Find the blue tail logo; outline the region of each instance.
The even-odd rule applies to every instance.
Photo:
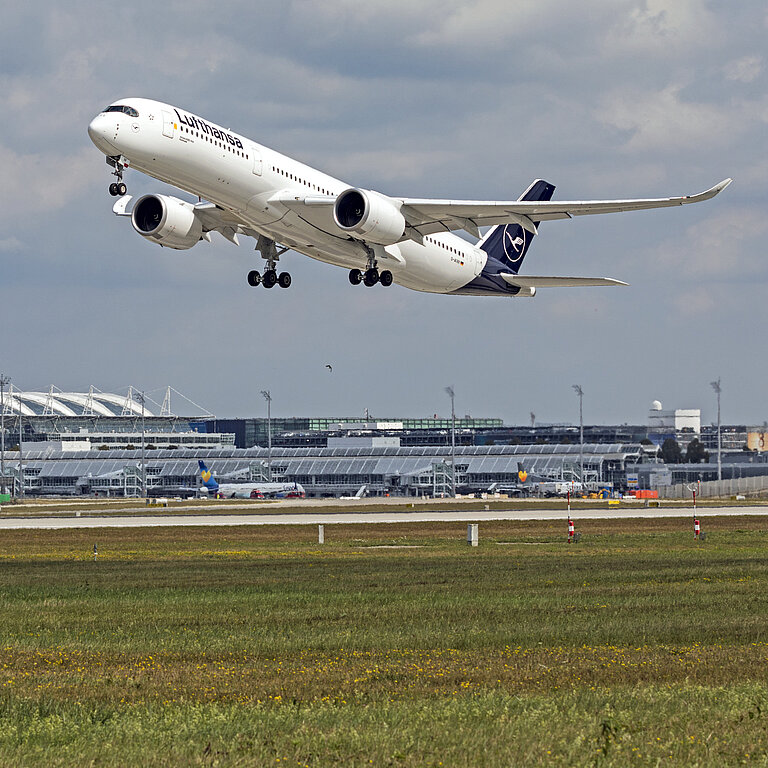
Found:
[[[534,235],[516,224],[494,226],[481,243],[480,247],[488,254],[489,259],[494,259],[502,264],[504,268],[508,269],[516,274],[520,268]],[[554,185],[542,180],[535,180],[519,199],[521,201],[547,201],[551,199],[555,189]],[[534,221],[534,225],[538,225],[539,221]]]
[[[200,474],[203,486],[209,490],[215,492],[219,487],[217,481],[213,478],[211,470],[208,469],[202,460],[198,461],[200,470]]]

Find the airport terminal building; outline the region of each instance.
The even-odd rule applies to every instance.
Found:
[[[448,496],[451,490],[451,449],[444,447],[409,447],[373,445],[323,448],[274,448],[270,453],[264,448],[183,449],[144,451],[144,469],[140,450],[79,451],[25,450],[21,461],[25,495],[68,495],[141,496],[144,470],[148,495],[189,495],[199,487],[198,459],[202,459],[220,481],[235,476],[244,481],[265,482],[270,472],[275,482],[297,482],[305,488],[308,497],[326,497],[355,494],[364,484],[367,495]],[[604,484],[622,483],[627,471],[641,459],[645,449],[639,444],[626,444],[571,446],[461,446],[456,448],[456,485],[467,492],[499,490],[517,485],[521,469],[531,477],[565,481],[578,479],[582,457],[585,476]],[[19,483],[18,452],[8,452],[5,471],[12,483]]]
[[[580,446],[579,428],[570,424],[507,426],[499,418],[456,418],[454,434],[451,420],[435,416],[423,418],[315,417],[218,419],[204,411],[197,416],[176,416],[170,409],[171,388],[161,403],[149,402],[131,387],[123,396],[90,388],[89,392],[63,392],[52,387],[46,392],[4,391],[2,414],[5,430],[5,485],[19,491],[32,495],[78,495],[141,496],[145,485],[149,495],[189,495],[198,489],[198,459],[204,459],[219,480],[298,482],[310,497],[352,495],[365,485],[367,495],[430,496],[447,495],[452,487],[451,441],[456,438],[456,484],[459,492],[520,491],[520,472],[531,478],[526,482],[577,481],[621,489],[636,486],[651,488],[717,478],[716,430],[701,423],[699,410],[663,411],[658,400],[652,405],[648,425],[584,426],[584,447]],[[768,430],[738,426],[722,426],[723,478],[768,475]],[[683,448],[696,437],[709,452],[709,460],[698,464],[664,465],[658,457],[658,447],[667,438],[676,439]]]

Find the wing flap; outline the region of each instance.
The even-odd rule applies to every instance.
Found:
[[[612,278],[598,277],[573,277],[516,275],[512,273],[501,273],[500,276],[510,285],[522,288],[578,287],[605,286],[627,286],[628,283]]]

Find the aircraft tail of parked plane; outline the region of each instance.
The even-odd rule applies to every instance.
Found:
[[[218,482],[213,478],[211,470],[208,469],[203,461],[199,460],[198,462],[200,471],[200,475],[202,483],[202,487],[206,488],[210,492],[215,494],[219,488]]]

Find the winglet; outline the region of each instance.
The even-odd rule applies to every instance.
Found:
[[[698,202],[708,200],[714,197],[721,192],[732,183],[732,178],[727,178],[709,189],[701,193],[683,198],[683,204],[687,203]]]

